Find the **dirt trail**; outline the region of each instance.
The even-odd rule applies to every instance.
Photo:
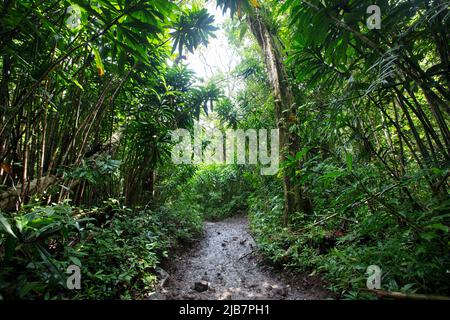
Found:
[[[205,222],[203,238],[187,252],[177,257],[168,271],[170,275],[162,289],[154,295],[152,299],[164,299],[205,300],[217,299],[222,300],[229,299],[233,300],[246,299],[286,299],[293,300],[316,299],[324,299],[329,295],[323,290],[317,280],[307,276],[299,277],[277,271],[265,264],[256,250],[256,246],[248,230],[248,219],[244,216],[238,216],[217,222]],[[201,281],[208,283],[208,290],[200,293],[194,289],[194,284]]]

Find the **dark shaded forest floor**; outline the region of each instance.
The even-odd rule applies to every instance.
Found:
[[[324,299],[331,296],[323,287],[317,278],[308,276],[301,276],[279,271],[267,264],[257,251],[255,243],[248,229],[248,221],[246,216],[238,216],[221,221],[205,223],[203,236],[191,249],[175,258],[167,270],[169,274],[164,284],[150,299],[161,299],[206,300],[275,299],[301,300],[310,299]]]

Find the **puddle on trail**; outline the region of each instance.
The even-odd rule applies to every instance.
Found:
[[[255,243],[248,230],[248,221],[246,216],[239,216],[216,222],[206,222],[204,228],[204,236],[187,252],[177,257],[172,263],[168,271],[170,275],[162,289],[150,298],[155,299],[213,300],[268,299],[286,299],[293,300],[316,299],[325,299],[328,295],[327,291],[321,288],[320,284],[317,280],[307,276],[300,277],[282,273],[266,265],[258,254]],[[208,290],[200,293],[194,289],[194,283],[203,281],[208,283]]]

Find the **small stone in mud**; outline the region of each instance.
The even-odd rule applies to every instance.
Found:
[[[196,296],[192,294],[186,294],[182,296],[183,300],[195,300],[196,298]]]
[[[164,294],[156,292],[149,294],[148,297],[149,300],[166,300],[167,298]]]
[[[207,290],[208,290],[209,285],[207,281],[202,281],[198,282],[195,282],[194,286],[194,290],[198,292],[203,292]]]
[[[279,288],[275,288],[274,292],[275,292],[276,295],[284,296],[284,297],[288,295],[288,289],[286,287],[283,287]]]
[[[170,277],[170,275],[164,270],[160,268],[157,271],[158,274],[160,279],[158,286],[162,288],[166,286],[167,282],[167,281]]]
[[[226,292],[222,297],[223,300],[231,300],[232,298],[232,294],[228,292]]]

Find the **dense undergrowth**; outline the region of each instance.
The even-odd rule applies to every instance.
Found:
[[[259,194],[250,199],[250,214],[251,226],[261,250],[272,262],[297,271],[320,275],[332,290],[345,298],[374,298],[373,294],[364,293],[368,276],[367,269],[370,265],[378,265],[383,270],[382,289],[407,293],[437,293],[448,296],[450,289],[450,277],[447,271],[450,263],[448,253],[449,233],[442,221],[448,218],[448,208],[436,206],[434,213],[441,212],[436,216],[419,213],[409,213],[409,218],[418,221],[421,231],[414,230],[410,225],[399,222],[394,216],[377,206],[371,212],[366,208],[359,208],[350,212],[344,208],[323,207],[312,217],[299,216],[291,220],[288,228],[282,225],[282,197],[280,191],[277,196],[267,199]],[[350,199],[349,205],[357,201]]]
[[[8,217],[0,216],[3,227],[0,231],[0,259],[2,267],[0,271],[0,299],[143,299],[145,295],[154,291],[157,280],[157,269],[159,265],[180,242],[190,239],[199,233],[202,227],[200,215],[196,211],[170,207],[159,207],[152,210],[148,209],[134,210],[118,205],[117,200],[109,200],[103,208],[92,209],[88,212],[72,207],[67,203],[43,207],[35,206]],[[81,271],[81,290],[68,290],[65,284],[69,275],[65,273],[69,265],[78,265]]]
[[[248,209],[247,198],[251,195],[252,189],[248,182],[251,176],[249,172],[246,172],[243,168],[235,167],[208,166],[197,171],[195,175],[189,182],[189,189],[193,200],[201,205],[200,210],[205,220],[217,220],[229,217],[238,214],[248,213]]]

